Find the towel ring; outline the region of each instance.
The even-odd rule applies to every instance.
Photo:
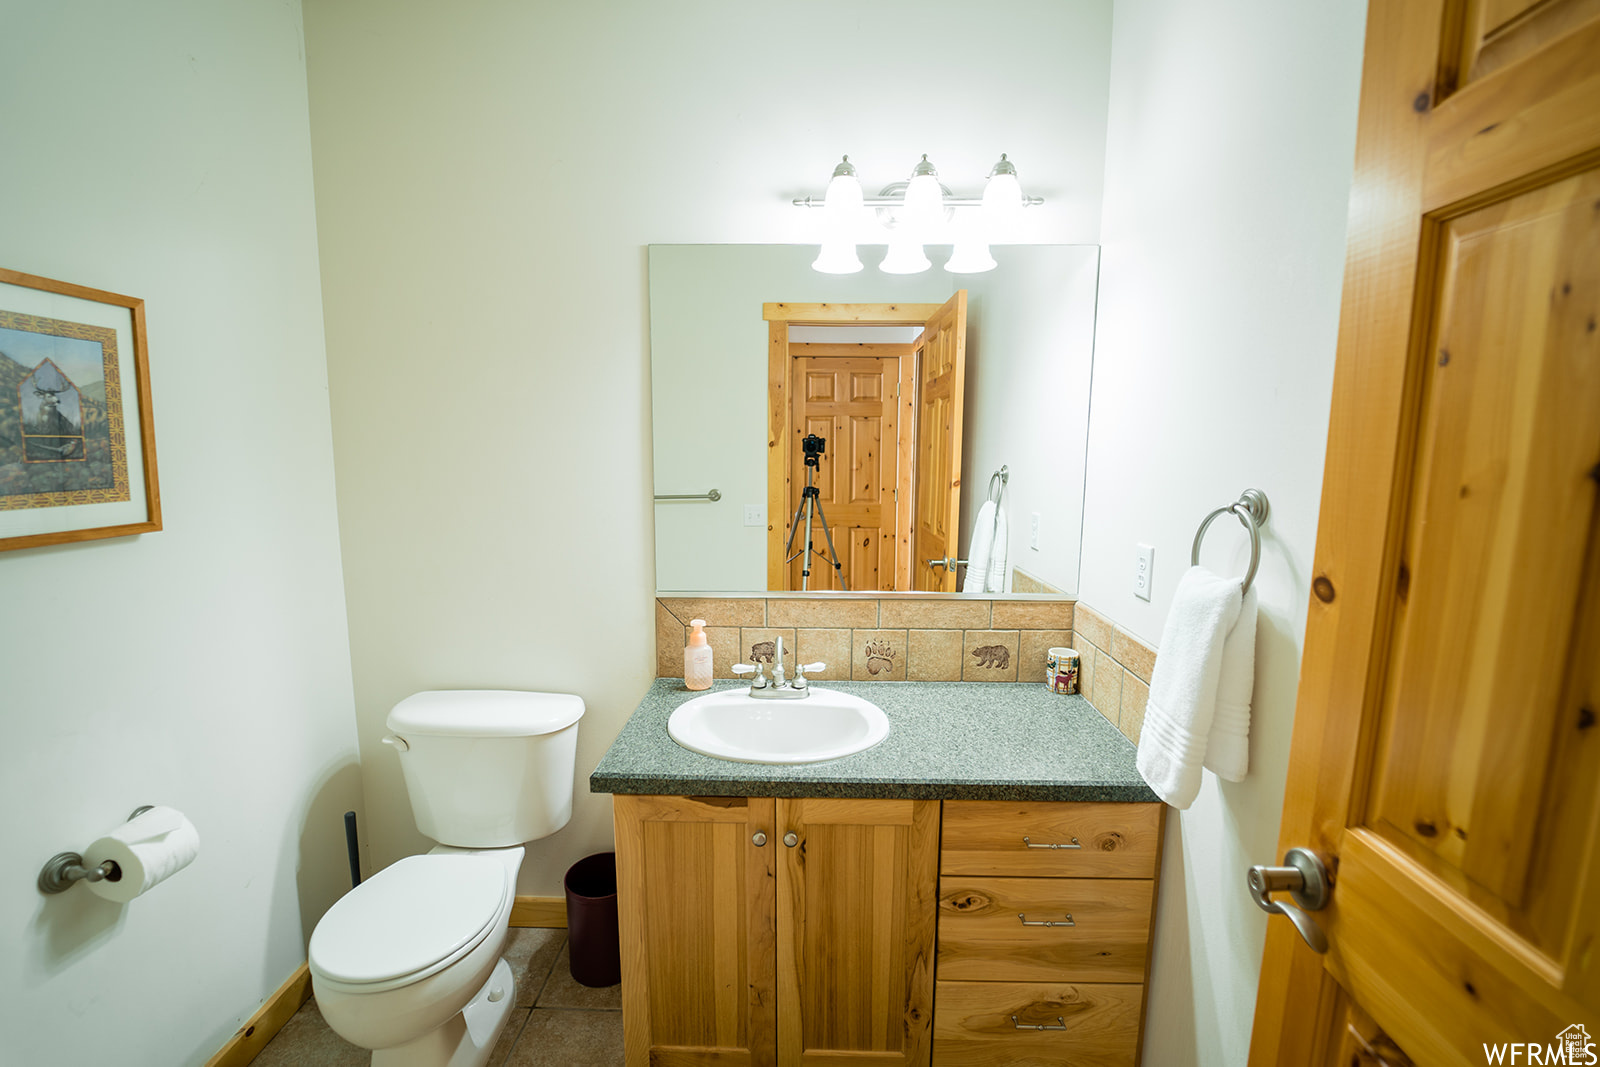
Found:
[[[1267,522],[1270,512],[1268,499],[1261,490],[1247,488],[1236,502],[1217,509],[1208,514],[1198,529],[1192,545],[1191,556],[1191,567],[1199,564],[1201,544],[1209,527],[1216,518],[1230,512],[1236,516],[1249,533],[1251,544],[1251,559],[1242,583],[1242,592],[1248,591],[1257,572],[1260,559],[1260,537],[1259,528]]]
[[[993,472],[989,481],[986,496],[989,501],[997,504],[1001,501],[1007,483],[1009,479],[1009,472],[1008,465],[1002,465],[999,469]],[[1000,488],[997,493],[995,484],[998,479]]]

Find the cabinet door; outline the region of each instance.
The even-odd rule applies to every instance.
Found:
[[[930,1061],[937,889],[939,806],[938,801],[809,799],[778,800],[780,875],[778,882],[778,1063],[784,1067],[814,1067],[831,1064],[927,1065]]]
[[[781,846],[774,831],[775,801],[767,798],[672,797],[618,795],[614,800],[617,853],[626,1062],[631,1067],[707,1064],[770,1067],[775,1057],[775,853]],[[756,834],[765,834],[765,845],[754,844]]]

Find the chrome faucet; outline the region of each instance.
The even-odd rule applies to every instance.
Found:
[[[826,663],[796,664],[794,680],[786,681],[783,657],[783,642],[780,634],[775,640],[772,676],[770,680],[763,674],[761,664],[735,664],[732,669],[736,675],[754,674],[749,691],[750,697],[764,699],[799,699],[809,695],[809,685],[805,672],[818,672],[826,668]]]

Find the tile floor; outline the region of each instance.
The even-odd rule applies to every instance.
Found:
[[[504,954],[516,977],[517,1004],[489,1060],[489,1067],[613,1067],[624,1062],[620,986],[595,989],[576,984],[570,973],[565,930],[520,928],[511,930]],[[302,1007],[254,1061],[254,1067],[367,1067],[371,1054],[340,1039],[324,1022],[313,998]]]

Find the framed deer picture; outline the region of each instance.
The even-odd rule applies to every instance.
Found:
[[[160,531],[160,510],[143,300],[0,268],[0,551]]]

